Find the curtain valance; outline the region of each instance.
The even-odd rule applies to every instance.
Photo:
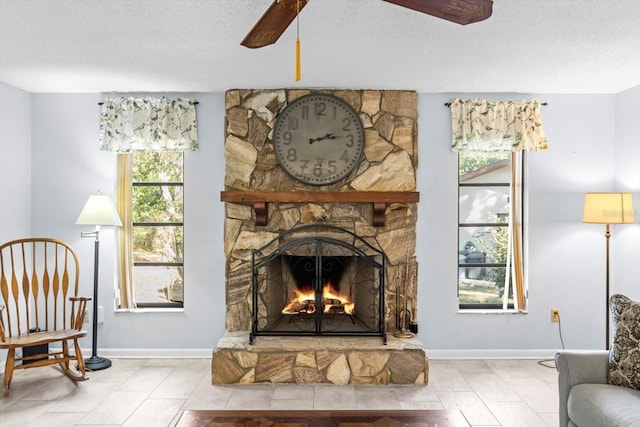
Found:
[[[542,124],[540,110],[540,102],[534,99],[520,102],[508,101],[493,102],[482,99],[463,100],[457,98],[450,101],[452,127],[452,151],[463,151],[489,152],[498,151],[518,151],[522,150],[535,151],[547,149],[547,142]]]
[[[139,98],[125,97],[106,99],[102,105],[100,120],[100,150],[124,153],[139,151],[153,152],[158,151],[181,151],[198,150],[198,145],[195,100],[188,98],[179,98],[171,100],[166,98],[148,97]]]

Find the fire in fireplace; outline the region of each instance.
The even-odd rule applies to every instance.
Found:
[[[323,313],[330,314],[340,314],[353,315],[355,306],[350,297],[339,293],[333,290],[331,282],[327,282],[323,287],[322,296],[322,302],[320,309]],[[283,314],[313,314],[317,310],[315,298],[315,291],[310,289],[305,291],[295,291],[295,296],[282,311]]]
[[[296,285],[293,297],[281,312],[286,315],[313,314],[318,309],[327,314],[338,314],[353,315],[355,305],[350,295],[340,293],[340,280],[351,259],[347,257],[323,257],[320,264],[322,281],[320,300],[320,305],[317,305],[316,297],[317,293],[314,284],[316,277],[316,260],[312,257],[288,257],[288,264]]]
[[[384,308],[385,258],[384,253],[349,231],[329,225],[301,226],[283,234],[265,246],[253,252],[252,309],[252,331],[250,340],[262,335],[321,336],[355,336],[378,335],[386,342],[384,323]]]

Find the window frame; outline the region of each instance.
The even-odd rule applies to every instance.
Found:
[[[124,237],[125,241],[124,245],[129,250],[120,249],[118,255],[120,274],[120,297],[118,303],[118,309],[184,309],[184,287],[183,290],[182,301],[152,302],[141,302],[136,300],[135,295],[136,284],[134,280],[134,268],[139,267],[176,267],[184,269],[184,179],[185,159],[184,152],[180,152],[181,181],[150,181],[138,182],[134,181],[133,170],[135,163],[135,156],[146,152],[124,154],[120,161],[127,163],[119,167],[119,187],[122,197],[118,196],[119,210],[127,212],[121,217],[130,219],[129,223],[122,227],[121,233],[130,235]],[[135,261],[133,249],[134,233],[135,227],[182,227],[182,260],[177,262]],[[182,187],[182,221],[153,222],[149,221],[134,221],[135,215],[133,203],[133,195],[135,187]],[[124,291],[130,296],[128,306],[123,306],[122,286],[130,288]],[[126,172],[122,171],[123,166]],[[124,190],[124,186],[129,187]]]
[[[465,228],[480,227],[486,228],[495,227],[508,227],[509,242],[508,259],[503,263],[461,263],[458,255],[456,274],[456,293],[458,301],[458,310],[462,312],[470,312],[476,310],[500,312],[516,311],[515,299],[518,286],[515,279],[514,267],[513,238],[512,226],[513,198],[514,186],[519,189],[520,194],[517,198],[518,209],[524,217],[525,183],[525,156],[521,150],[517,155],[512,152],[509,164],[511,171],[509,183],[488,181],[480,183],[466,183],[460,182],[460,152],[456,152],[458,172],[457,182],[458,198],[457,221],[457,241],[456,246],[460,251],[460,231]],[[475,267],[479,268],[502,267],[509,270],[508,289],[504,289],[507,295],[511,294],[512,298],[507,304],[501,303],[460,303],[460,268],[471,268]],[[508,222],[483,222],[465,223],[461,222],[461,205],[460,201],[461,189],[468,188],[494,188],[496,187],[505,187],[509,188]],[[525,283],[519,285],[519,289],[524,295],[525,307],[528,293]],[[519,221],[520,236],[524,236],[525,220]],[[525,269],[524,250],[522,250],[522,260],[521,271]],[[500,219],[502,213],[495,213]],[[514,162],[519,162],[514,170]],[[514,183],[514,176],[519,182]],[[522,311],[523,307],[517,309]]]

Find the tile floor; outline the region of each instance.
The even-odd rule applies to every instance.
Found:
[[[113,359],[113,366],[106,370],[88,373],[90,380],[82,383],[71,383],[57,368],[47,367],[15,372],[9,397],[0,397],[0,423],[1,427],[26,426],[173,426],[183,409],[294,409],[298,410],[365,409],[459,409],[472,426],[558,426],[557,374],[555,369],[543,366],[534,360],[430,360],[430,380],[427,386],[397,385],[393,386],[271,385],[213,386],[210,382],[210,359]],[[544,363],[554,366],[552,361]]]

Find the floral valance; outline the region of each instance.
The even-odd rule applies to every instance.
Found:
[[[181,98],[171,100],[166,98],[148,97],[139,98],[128,97],[124,98],[111,98],[103,101],[100,118],[100,150],[124,153],[139,151],[185,151],[198,149],[198,143],[196,119],[195,99]]]
[[[508,101],[493,102],[481,99],[463,100],[455,98],[450,103],[453,136],[452,141],[452,151],[463,151],[489,152],[498,151],[517,151],[521,150],[534,151],[547,149],[547,142],[542,124],[540,110],[540,102],[536,100],[528,100],[520,102]]]

